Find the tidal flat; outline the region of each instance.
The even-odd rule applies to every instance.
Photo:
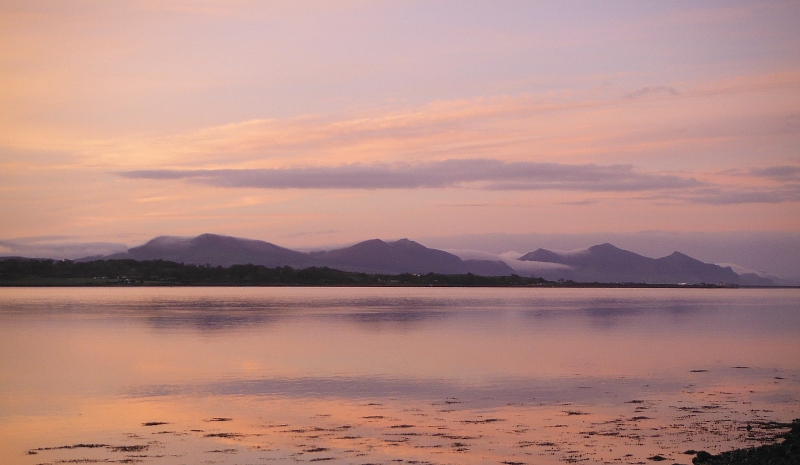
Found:
[[[800,289],[496,289],[396,288],[8,288],[0,290],[0,454],[8,464],[117,463],[187,464],[204,463],[235,464],[314,462],[369,464],[412,463],[420,464],[691,463],[696,451],[720,452],[772,442],[792,419],[800,417]]]

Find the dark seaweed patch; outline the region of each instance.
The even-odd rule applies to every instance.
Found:
[[[81,443],[77,444],[53,447],[49,447],[33,449],[32,450],[36,451],[59,450],[67,449],[90,448],[105,448],[110,446],[107,444],[86,444]]]
[[[209,437],[228,438],[236,438],[245,436],[239,433],[210,433],[203,436],[205,437]]]
[[[110,447],[110,450],[116,452],[141,452],[147,450],[149,447],[149,445],[130,445],[128,446],[114,446]]]
[[[321,452],[329,450],[328,448],[322,447],[315,447],[313,448],[312,448],[304,450],[304,452],[311,453]]]
[[[468,436],[450,435],[442,433],[435,433],[430,436],[439,437],[440,437],[453,440],[472,440],[479,439],[479,437],[477,436]]]

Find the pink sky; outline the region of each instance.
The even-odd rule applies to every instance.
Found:
[[[51,237],[80,242],[103,241],[134,245],[160,234],[189,236],[209,232],[261,239],[291,247],[350,242],[375,237],[386,239],[470,233],[582,233],[643,231],[800,231],[800,5],[796,2],[264,2],[171,1],[2,2],[0,18],[0,240]]]

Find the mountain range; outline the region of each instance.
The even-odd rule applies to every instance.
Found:
[[[768,286],[781,283],[749,273],[737,274],[732,268],[702,262],[679,252],[660,258],[649,258],[605,243],[578,251],[562,252],[540,249],[527,253],[515,260],[488,260],[464,259],[450,252],[426,247],[409,239],[388,242],[378,239],[367,240],[348,247],[330,250],[304,253],[263,241],[210,234],[203,234],[193,238],[160,236],[127,251],[101,257],[107,259],[166,260],[188,264],[228,267],[235,264],[252,264],[270,267],[285,266],[300,268],[325,266],[347,271],[388,274],[412,273],[471,274],[487,276],[505,276],[516,274],[541,277],[551,280],[572,280],[578,282],[671,284],[690,283],[713,283]]]
[[[349,247],[334,250],[305,253],[281,247],[265,241],[237,238],[212,234],[203,234],[193,238],[184,238],[168,236],[157,237],[140,246],[131,248],[127,252],[108,255],[104,259],[166,260],[188,264],[219,266],[227,267],[236,264],[252,264],[270,267],[289,266],[294,268],[319,267],[326,266],[346,271],[389,274],[411,273],[424,274],[431,272],[445,274],[463,274],[470,273],[486,276],[507,276],[515,273],[514,269],[501,261],[479,260],[464,260],[453,254],[441,250],[431,249],[407,239],[391,242],[375,239],[362,242]]]
[[[269,267],[288,266],[295,268],[304,268],[314,266],[322,266],[321,262],[304,253],[285,248],[263,241],[211,234],[203,234],[193,238],[166,236],[159,236],[140,246],[131,248],[126,252],[109,255],[102,258],[109,259],[164,260],[188,264],[220,266],[227,267],[237,264],[248,264],[261,265]]]
[[[683,283],[713,283],[744,284],[745,280],[730,268],[702,262],[677,251],[665,257],[654,259],[621,249],[607,243],[570,253],[558,253],[544,249],[538,249],[522,256],[518,260],[566,265],[566,268],[552,269],[543,273],[552,277],[559,276],[559,279],[569,279],[579,282],[613,282],[658,283],[676,284]]]

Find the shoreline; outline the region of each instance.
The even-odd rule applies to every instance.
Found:
[[[778,428],[791,428],[788,432],[777,435],[776,439],[783,439],[783,441],[754,447],[735,449],[714,455],[704,451],[696,452],[696,456],[692,460],[693,465],[759,465],[763,464],[776,465],[794,465],[800,463],[800,417],[789,423],[778,423],[771,427]],[[650,460],[660,460],[655,457]]]
[[[111,287],[125,288],[138,287],[330,287],[357,288],[411,288],[426,287],[449,288],[531,288],[554,289],[739,289],[800,289],[800,286],[754,286],[730,284],[710,284],[704,283],[690,284],[622,283],[587,282],[524,282],[541,280],[538,278],[527,278],[516,276],[444,275],[433,275],[430,280],[428,275],[413,275],[411,279],[403,280],[403,275],[367,275],[376,278],[370,282],[332,282],[328,280],[321,280],[278,282],[262,282],[180,281],[166,280],[150,281],[119,277],[118,278],[28,277],[20,279],[4,280],[0,276],[0,288],[57,288],[80,287],[88,288]],[[339,273],[358,274],[337,270],[331,270]]]
[[[187,288],[198,287],[295,287],[362,288],[425,288],[429,287],[444,288],[487,288],[532,289],[536,288],[547,289],[766,289],[776,290],[785,289],[800,289],[800,286],[751,286],[708,284],[689,284],[685,285],[665,284],[617,283],[579,283],[567,284],[555,283],[533,284],[461,284],[439,283],[435,284],[419,283],[382,283],[376,284],[320,283],[204,283],[148,282],[125,283],[117,282],[109,282],[97,283],[92,282],[78,283],[61,283],[43,279],[44,282],[18,281],[0,281],[0,288],[121,288],[144,287],[160,288],[167,287],[183,287]]]
[[[578,282],[571,280],[553,281],[538,277],[513,274],[502,276],[486,276],[473,274],[415,273],[393,273],[346,271],[327,267],[312,267],[297,269],[287,266],[268,267],[261,265],[232,265],[228,267],[186,264],[160,260],[141,261],[129,260],[100,260],[81,262],[28,259],[0,259],[0,287],[277,287],[455,287],[564,288],[711,289],[796,289],[800,286],[756,286],[731,283],[683,282],[674,283],[620,282]]]

